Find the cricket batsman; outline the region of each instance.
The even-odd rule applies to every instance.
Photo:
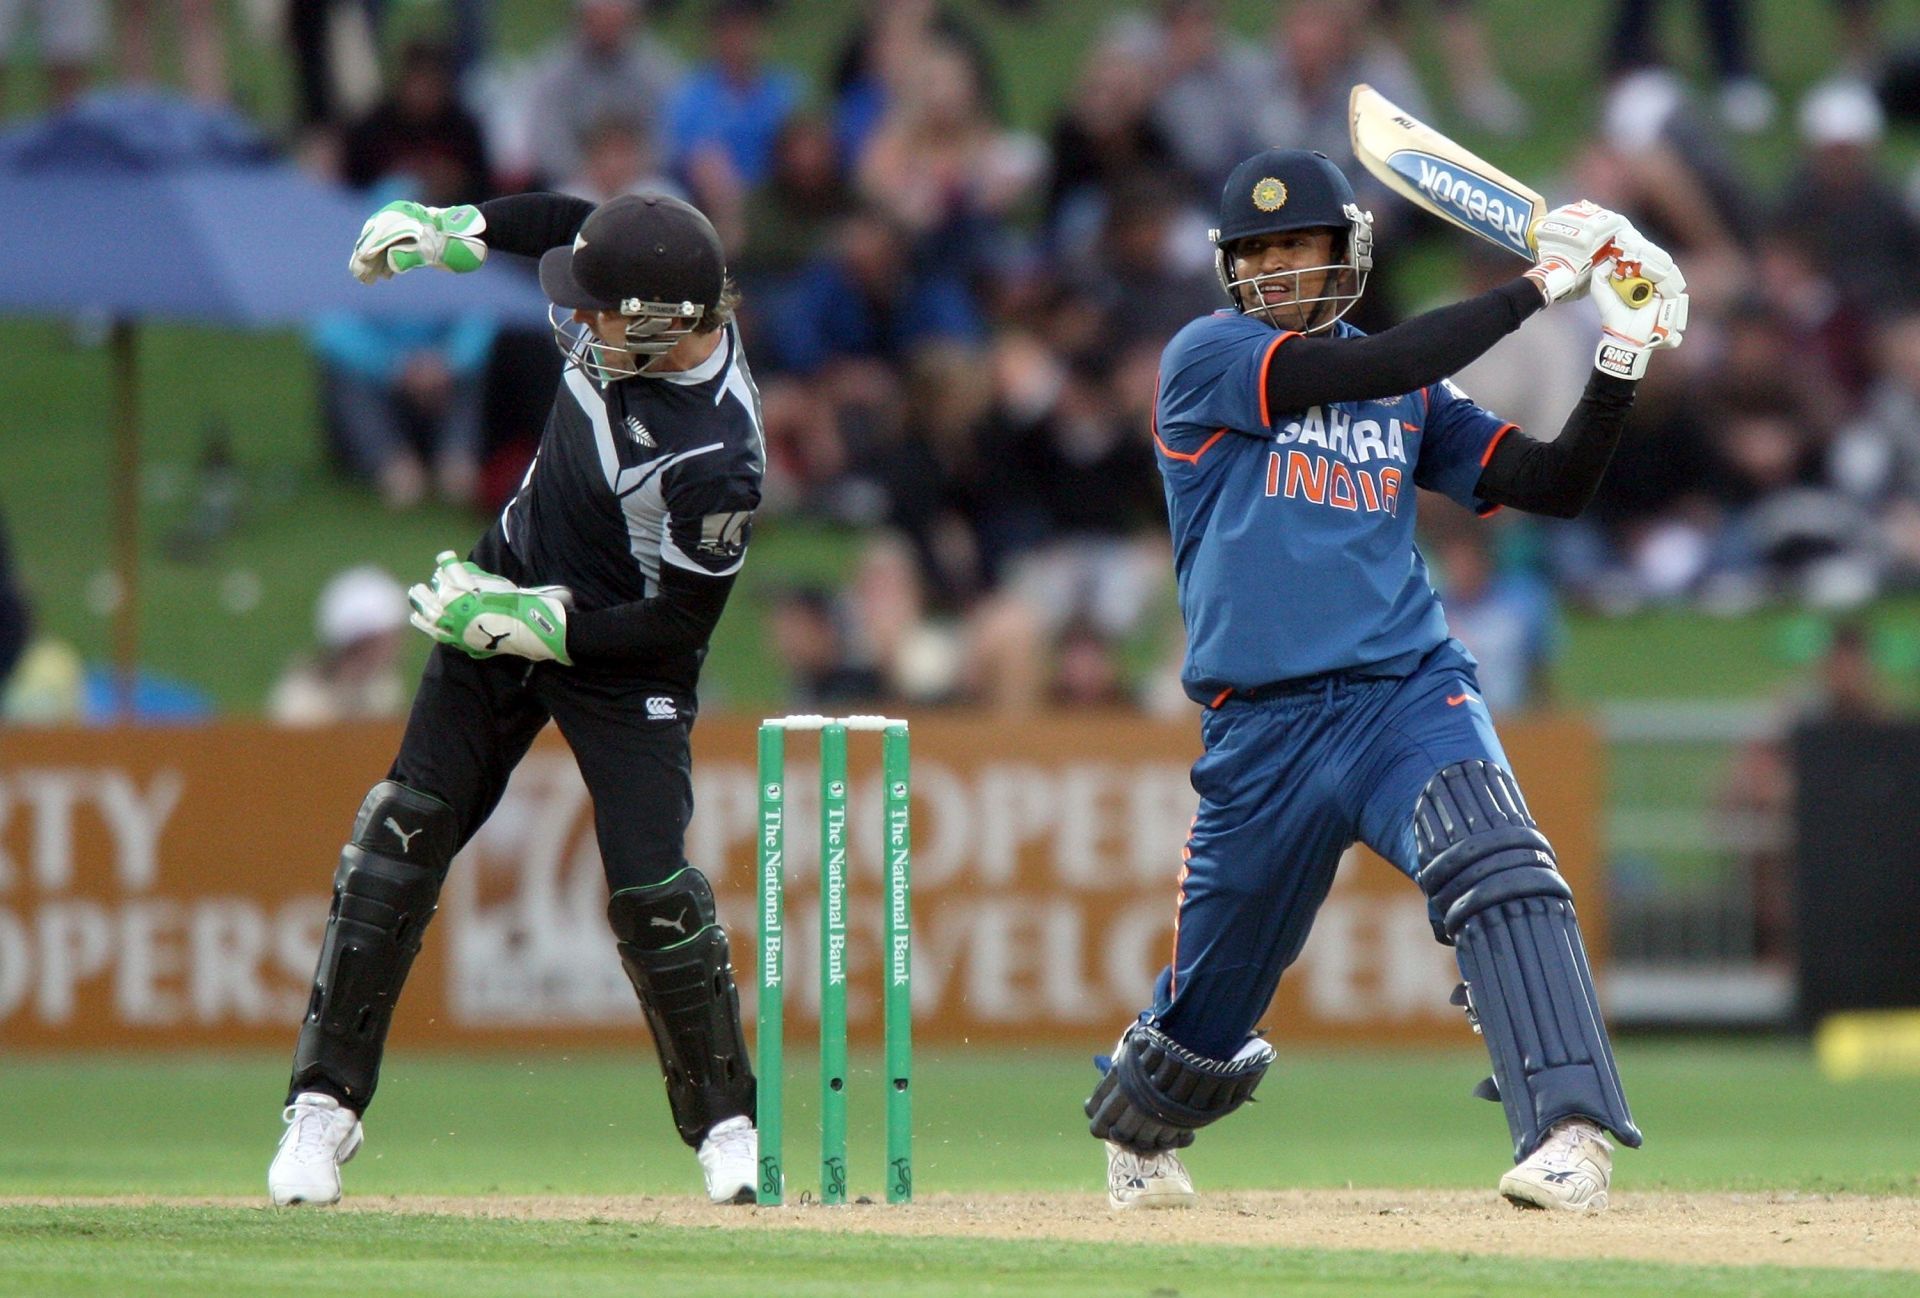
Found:
[[[362,1147],[362,1116],[375,1095],[388,1025],[453,858],[493,811],[516,764],[551,718],[569,743],[589,793],[610,896],[606,912],[620,959],[652,1032],[677,1133],[696,1153],[713,1203],[751,1203],[756,1183],[755,1087],[727,945],[708,881],[684,859],[684,836],[692,811],[690,738],[700,666],[745,556],[765,466],[759,399],[732,315],[737,299],[714,228],[697,208],[662,194],[627,195],[596,206],[558,194],[526,194],[450,209],[391,203],[365,223],[349,267],[365,283],[424,265],[471,272],[494,250],[536,257],[565,369],[532,466],[516,494],[465,559],[444,552],[430,581],[412,588],[413,625],[435,640],[394,764],[361,804],[334,875],[333,901],[288,1084],[283,1136],[267,1177],[274,1204],[332,1203],[341,1196],[340,1168]]]
[[[1360,840],[1404,872],[1425,892],[1436,938],[1455,948],[1467,1013],[1484,1037],[1516,1161],[1498,1190],[1519,1206],[1594,1211],[1608,1203],[1612,1141],[1640,1145],[1600,1014],[1569,887],[1526,805],[1483,701],[1474,659],[1453,639],[1415,540],[1416,487],[1486,515],[1503,506],[1569,519],[1584,509],[1610,461],[1651,353],[1680,344],[1688,310],[1684,281],[1670,259],[1617,214],[1583,202],[1554,210],[1537,225],[1538,264],[1504,286],[1368,336],[1341,319],[1361,297],[1375,256],[1371,222],[1339,168],[1318,152],[1273,149],[1244,160],[1225,182],[1215,240],[1217,270],[1233,306],[1186,324],[1164,351],[1151,432],[1165,486],[1187,647],[1183,687],[1203,708],[1203,754],[1191,770],[1199,808],[1183,853],[1172,956],[1145,1011],[1127,1028],[1084,1109],[1107,1151],[1109,1203],[1119,1209],[1189,1206],[1195,1192],[1177,1151],[1250,1098],[1275,1053],[1255,1030],[1283,972],[1297,957],[1345,849]],[[1586,294],[1604,326],[1586,391],[1557,440],[1541,443],[1476,404],[1448,378],[1538,311]],[[1636,309],[1604,283],[1638,273],[1657,291]]]

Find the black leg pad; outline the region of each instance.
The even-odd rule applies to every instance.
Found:
[[[725,931],[717,922],[712,890],[701,872],[689,866],[662,883],[618,891],[609,901],[609,921],[615,935],[622,964],[638,997],[656,1045],[676,1126],[686,1144],[697,1148],[712,1125],[734,1116],[754,1114],[756,1085],[747,1049]]]
[[[377,785],[364,800],[335,873],[331,909],[305,1017],[296,1048],[289,1095],[312,1088],[337,1093],[344,1104],[363,1112],[374,1093],[392,1012],[430,920],[459,836],[453,809],[436,798],[390,781]]]
[[[1626,1145],[1637,1148],[1643,1140],[1629,1113],[1602,1018],[1568,888],[1544,836],[1539,834],[1510,775],[1492,762],[1470,761],[1447,767],[1432,777],[1414,813],[1420,853],[1419,881],[1457,954],[1471,1011],[1491,1055],[1494,1082],[1508,1119],[1517,1161],[1530,1153],[1554,1123],[1571,1116],[1587,1117],[1610,1129]]]
[[[1229,1114],[1249,1100],[1275,1055],[1271,1046],[1256,1037],[1232,1060],[1211,1059],[1186,1049],[1148,1022],[1135,1022],[1123,1036],[1109,1066],[1084,1106],[1093,1136],[1148,1154],[1191,1145],[1195,1131]]]

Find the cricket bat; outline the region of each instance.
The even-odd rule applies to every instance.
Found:
[[[1412,116],[1363,83],[1351,90],[1349,111],[1351,144],[1357,159],[1380,181],[1422,209],[1530,261],[1538,260],[1532,229],[1549,209],[1540,194]],[[1616,292],[1629,306],[1644,306],[1655,290],[1649,280],[1638,276],[1609,280]]]

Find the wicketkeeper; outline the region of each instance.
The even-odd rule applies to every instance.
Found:
[[[274,1204],[333,1203],[342,1194],[339,1169],[362,1145],[361,1118],[375,1093],[389,1021],[453,858],[494,809],[515,766],[550,718],[567,738],[592,798],[616,947],[654,1037],[676,1128],[697,1154],[713,1202],[751,1202],[756,1176],[755,1091],[727,946],[708,881],[684,859],[683,840],[692,809],[689,739],[700,667],[746,551],[765,466],[759,400],[732,314],[737,301],[713,227],[699,210],[666,195],[623,196],[600,206],[555,194],[527,194],[449,210],[395,202],[365,223],[349,268],[365,283],[421,266],[471,272],[494,250],[536,257],[566,367],[533,464],[516,495],[466,558],[444,552],[429,582],[412,588],[413,624],[435,640],[396,760],[361,805],[334,876],[333,903],[289,1082],[285,1132],[267,1177]]]

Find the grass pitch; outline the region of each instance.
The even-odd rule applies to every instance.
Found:
[[[402,1045],[389,1060],[363,1152],[345,1171],[350,1201],[388,1195],[376,1211],[275,1213],[262,1207],[286,1061],[275,1057],[13,1059],[0,1086],[0,1295],[241,1295],[325,1290],[363,1295],[888,1293],[931,1294],[1531,1294],[1566,1285],[1566,1260],[1488,1255],[1475,1240],[1532,1231],[1550,1254],[1597,1237],[1570,1221],[1512,1215],[1492,1197],[1507,1139],[1499,1107],[1466,1098],[1485,1065],[1478,1053],[1283,1054],[1256,1103],[1195,1148],[1190,1165],[1219,1212],[1165,1215],[1118,1237],[1095,1209],[1101,1161],[1077,1114],[1092,1068],[1078,1052],[926,1051],[917,1062],[916,1207],[704,1215],[693,1158],[674,1138],[651,1058],[600,1055],[473,1059],[411,1055]],[[1622,1065],[1649,1148],[1620,1155],[1612,1233],[1634,1226],[1633,1196],[1645,1195],[1633,1251],[1578,1261],[1579,1291],[1610,1294],[1909,1294],[1920,1288],[1920,1272],[1862,1253],[1881,1270],[1848,1269],[1844,1247],[1824,1266],[1698,1265],[1679,1234],[1669,1261],[1644,1261],[1664,1213],[1686,1214],[1686,1193],[1745,1191],[1774,1212],[1753,1224],[1752,1261],[1776,1260],[1795,1229],[1791,1194],[1823,1206],[1864,1195],[1897,1210],[1863,1232],[1911,1223],[1920,1186],[1920,1078],[1825,1083],[1801,1046],[1626,1042]],[[1301,1207],[1257,1192],[1315,1190],[1337,1197],[1353,1186],[1404,1190],[1414,1207],[1345,1205],[1356,1221],[1410,1212],[1399,1235],[1355,1249],[1288,1246],[1327,1238],[1287,1219]],[[882,1143],[870,1058],[854,1073],[852,1191],[878,1195]],[[812,1072],[798,1059],[789,1075],[789,1200],[817,1183],[811,1129]],[[1047,1226],[1047,1195],[1083,1225]],[[1029,1222],[1010,1202],[1039,1204]],[[53,1202],[100,1195],[121,1203]],[[1454,1216],[1426,1211],[1441,1198]]]

